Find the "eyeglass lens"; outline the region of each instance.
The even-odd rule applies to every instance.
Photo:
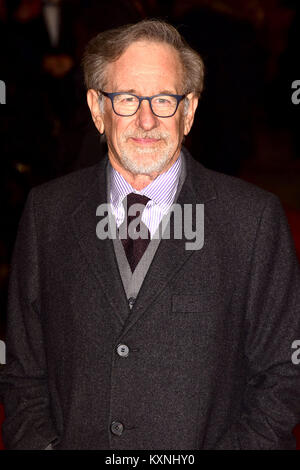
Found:
[[[166,117],[173,114],[176,108],[177,104],[177,98],[167,95],[162,95],[155,97],[151,100],[153,112],[159,116]],[[134,114],[137,110],[139,105],[139,99],[133,95],[127,94],[114,95],[114,105],[115,111],[119,114],[126,115],[130,115]]]

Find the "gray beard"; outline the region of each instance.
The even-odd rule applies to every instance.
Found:
[[[135,175],[145,175],[150,176],[154,173],[161,174],[174,155],[174,148],[171,142],[170,134],[168,132],[155,129],[149,132],[141,130],[129,130],[121,137],[120,148],[120,154],[119,156],[121,163],[126,170]],[[136,146],[132,149],[127,140],[131,137],[142,138],[149,138],[164,139],[165,143],[164,147],[161,149],[157,149],[149,147],[142,147]],[[157,157],[150,163],[146,163],[143,156],[151,155],[153,153],[157,153]],[[133,153],[141,158],[132,159]]]
[[[168,148],[161,154],[160,154],[159,158],[149,163],[145,163],[141,158],[141,161],[132,161],[130,153],[125,150],[121,152],[120,158],[123,166],[126,170],[135,175],[139,174],[146,175],[150,175],[154,173],[158,173],[160,174],[169,162],[173,156]],[[142,156],[146,154],[149,154],[151,149],[141,149],[138,153]]]

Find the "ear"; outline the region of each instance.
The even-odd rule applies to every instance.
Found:
[[[104,126],[103,115],[100,109],[99,99],[99,95],[98,94],[94,89],[89,89],[87,92],[87,101],[94,123],[100,134],[104,134]]]
[[[198,105],[198,97],[193,93],[189,93],[186,98],[188,99],[189,103],[189,104],[187,112],[184,117],[184,135],[188,135],[192,126],[194,120],[194,116]]]

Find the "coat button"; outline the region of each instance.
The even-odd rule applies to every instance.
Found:
[[[129,354],[129,350],[128,346],[123,344],[119,344],[117,348],[117,352],[119,356],[123,357],[127,357]]]
[[[111,427],[111,432],[116,435],[119,436],[121,436],[123,432],[124,428],[123,424],[119,422],[112,422]]]
[[[136,299],[134,297],[130,297],[128,300],[128,302],[130,309],[132,309]]]

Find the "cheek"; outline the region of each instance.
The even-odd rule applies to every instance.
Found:
[[[114,140],[117,146],[123,143],[124,142],[124,138],[123,138],[126,127],[120,123],[114,127],[113,132]]]
[[[182,139],[184,128],[184,118],[183,120],[182,118],[175,121],[171,129],[170,128],[170,133],[175,144],[176,141],[176,143]]]
[[[120,141],[120,135],[121,137],[123,131],[121,123],[117,121],[114,119],[108,119],[106,127],[106,132],[108,141],[110,141],[113,146],[116,147]]]
[[[124,142],[124,134],[128,131],[134,132],[136,129],[135,121],[127,119],[123,117],[123,118],[114,122],[112,130],[113,139],[116,144],[123,144]]]

